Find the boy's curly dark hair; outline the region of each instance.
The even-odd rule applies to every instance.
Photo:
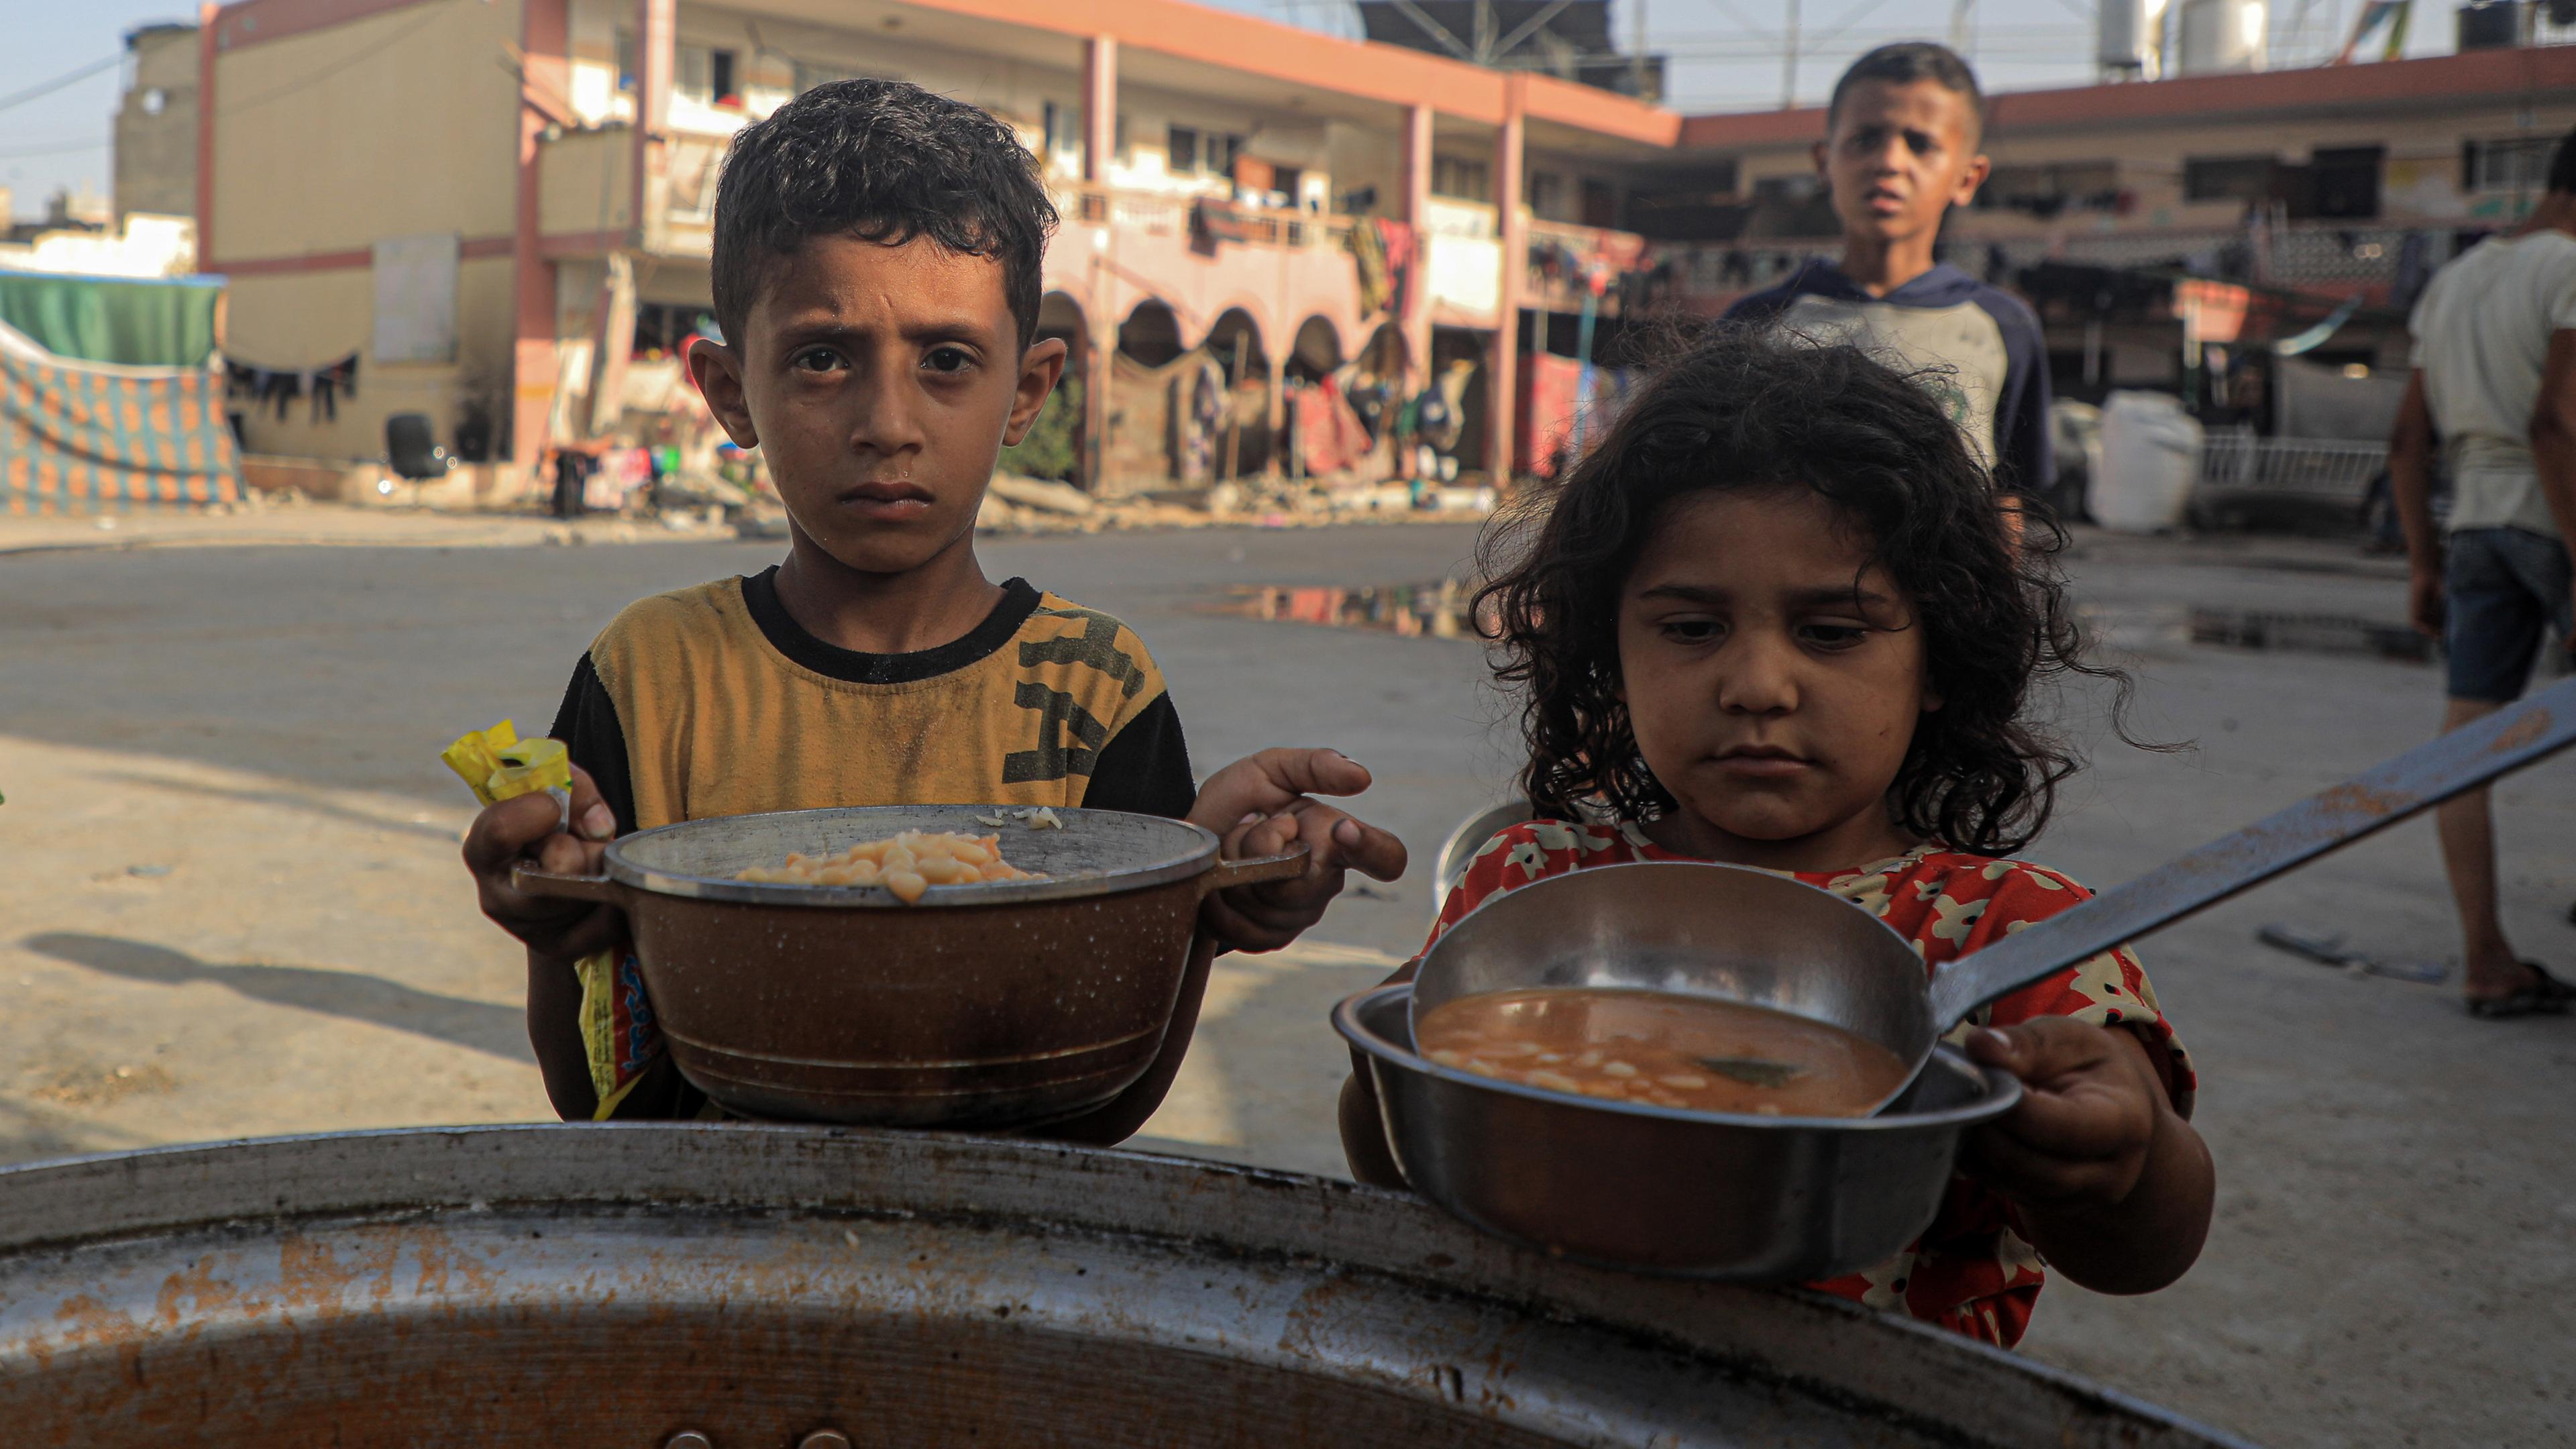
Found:
[[[2069,750],[2023,714],[2034,680],[2073,672],[2116,683],[2115,722],[2131,685],[2124,672],[2087,663],[2052,556],[2055,526],[2033,513],[2020,547],[2009,536],[1989,478],[1931,392],[1850,345],[1817,346],[1720,326],[1677,354],[1634,397],[1601,444],[1558,485],[1534,494],[1498,520],[1483,544],[1488,579],[1477,602],[1499,651],[1498,678],[1526,688],[1522,725],[1530,756],[1522,784],[1542,812],[1568,817],[1586,805],[1644,819],[1675,807],[1642,761],[1618,688],[1617,621],[1627,576],[1667,503],[1698,490],[1812,489],[1863,530],[1924,631],[1930,681],[1944,706],[1922,716],[1888,798],[1902,828],[1959,850],[1998,856],[2022,849],[2048,820],[2058,785],[2078,767]]]
[[[1042,255],[1058,220],[1035,158],[1007,125],[984,110],[899,81],[852,79],[817,85],[735,136],[722,169],[715,210],[711,270],[714,311],[728,339],[740,338],[765,266],[816,235],[841,234],[895,246],[924,235],[951,253],[991,257],[1003,267],[1006,297],[1024,349],[1035,337],[1042,294]]]

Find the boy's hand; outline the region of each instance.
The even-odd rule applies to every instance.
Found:
[[[2147,1166],[2167,1096],[2135,1034],[2057,1016],[1971,1034],[1967,1050],[1974,1060],[2010,1071],[2024,1082],[2025,1098],[2013,1111],[1973,1134],[1964,1145],[1965,1169],[2010,1198],[2047,1207],[2113,1207],[2130,1198]]]
[[[610,907],[528,896],[511,888],[512,867],[524,859],[558,874],[598,874],[606,842],[615,835],[615,819],[588,774],[574,767],[568,812],[551,795],[536,793],[502,801],[484,809],[470,827],[463,846],[464,861],[476,879],[480,906],[485,914],[540,955],[570,961],[614,945],[623,931],[618,912]]]
[[[1372,782],[1368,770],[1331,749],[1280,749],[1264,750],[1220,770],[1205,782],[1189,818],[1220,835],[1228,858],[1274,855],[1303,840],[1311,852],[1305,873],[1296,879],[1224,891],[1209,898],[1202,915],[1206,928],[1232,949],[1256,952],[1283,948],[1320,918],[1352,866],[1384,882],[1400,878],[1408,857],[1401,840],[1311,796],[1359,794]]]

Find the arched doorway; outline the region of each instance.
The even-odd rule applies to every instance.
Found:
[[[1306,318],[1298,327],[1285,368],[1288,376],[1301,381],[1314,382],[1330,375],[1345,361],[1340,335],[1331,321],[1320,315]]]
[[[1170,305],[1150,297],[1136,305],[1119,327],[1117,348],[1108,368],[1109,385],[1106,406],[1106,445],[1102,453],[1103,479],[1095,491],[1112,496],[1170,487],[1176,470],[1171,445],[1176,377],[1188,368],[1178,315]]]
[[[1178,317],[1169,306],[1158,300],[1148,299],[1138,304],[1120,325],[1118,336],[1118,353],[1148,367],[1162,367],[1177,359],[1184,349]]]
[[[1212,476],[1225,480],[1264,472],[1273,455],[1270,427],[1270,362],[1258,322],[1243,308],[1229,308],[1216,318],[1201,344],[1226,384],[1227,404],[1213,424],[1210,442]]]

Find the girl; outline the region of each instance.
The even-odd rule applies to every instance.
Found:
[[[1721,331],[1684,353],[1639,394],[1596,452],[1495,536],[1527,541],[1483,595],[1499,622],[1500,678],[1524,690],[1525,789],[1543,817],[1488,841],[1446,903],[1433,938],[1488,898],[1553,874],[1639,859],[1716,861],[1789,873],[1871,910],[1918,946],[1930,970],[2088,897],[2066,876],[2010,857],[2038,833],[2075,762],[2023,715],[2034,679],[2068,671],[2127,680],[2080,663],[2062,592],[2045,556],[2012,547],[1988,479],[1931,393],[1848,347],[1809,347]],[[2008,1348],[2026,1327],[2048,1265],[2098,1292],[2147,1293],[2175,1281],[2197,1257],[2212,1211],[2213,1167],[2189,1123],[2194,1077],[2133,952],[2122,948],[1998,1001],[1952,1039],[2025,1081],[2023,1105],[1969,1142],[1940,1216],[1916,1244],[1876,1269],[1811,1286]],[[1355,1176],[1401,1187],[1363,1077],[1345,1087],[1341,1130]]]

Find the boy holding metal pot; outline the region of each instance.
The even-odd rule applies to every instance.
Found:
[[[1332,750],[1264,750],[1194,785],[1180,724],[1151,655],[1124,624],[1015,580],[990,582],[974,554],[974,521],[998,454],[1032,426],[1068,358],[1064,341],[1036,338],[1043,250],[1057,218],[1029,151],[990,114],[903,83],[851,79],[814,88],[736,137],[720,180],[712,258],[713,300],[726,341],[696,340],[687,356],[693,378],[736,445],[761,448],[792,523],[789,557],[775,568],[639,601],[610,624],[579,663],[550,735],[568,745],[576,770],[567,807],[539,795],[498,802],[478,816],[463,850],[486,913],[529,948],[529,1029],[554,1107],[569,1120],[698,1116],[706,1103],[672,1066],[614,910],[526,896],[510,887],[512,865],[528,858],[557,873],[597,873],[607,840],[684,819],[833,806],[993,802],[1128,810],[1190,819],[1218,833],[1229,855],[1273,854],[1303,840],[1313,853],[1303,878],[1211,896],[1162,1055],[1138,1084],[1097,1112],[1046,1129],[1049,1136],[1110,1143],[1133,1133],[1159,1104],[1188,1045],[1210,962],[1219,949],[1276,950],[1318,919],[1350,866],[1391,881],[1405,865],[1401,842],[1311,797],[1363,791],[1368,771]]]

